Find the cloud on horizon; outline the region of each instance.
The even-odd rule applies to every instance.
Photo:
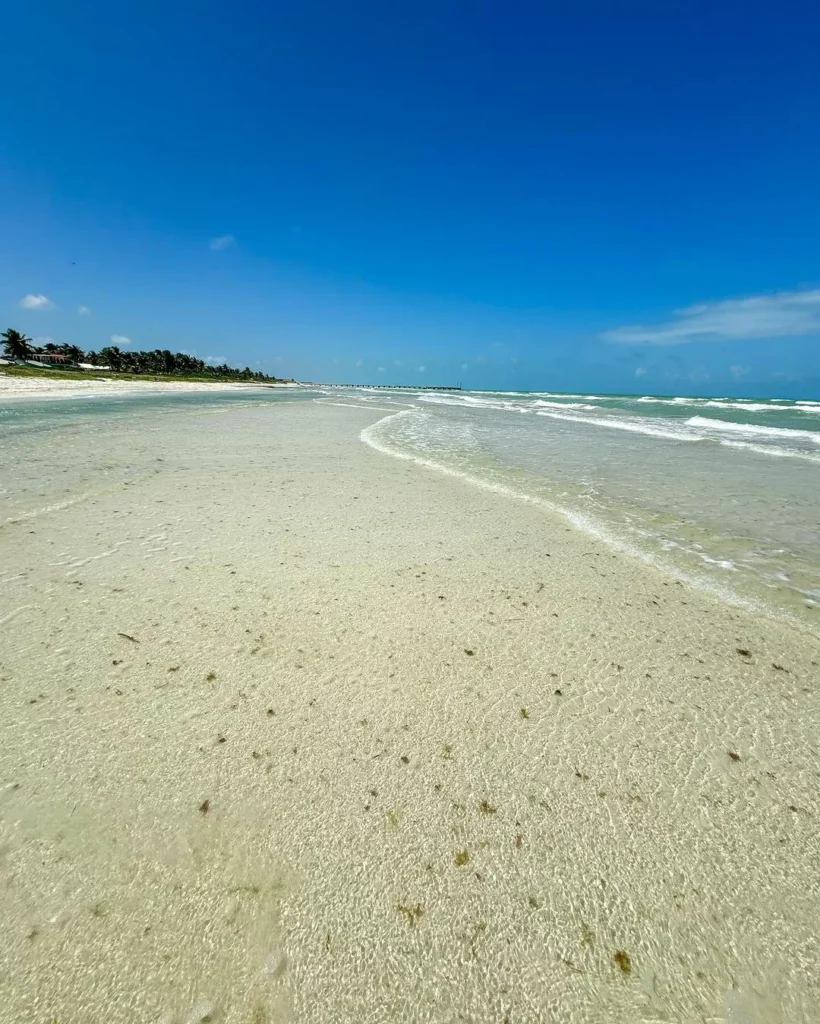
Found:
[[[205,362],[212,365],[220,365],[225,364],[227,360],[226,360],[225,356],[218,356],[210,355],[205,357]]]
[[[46,295],[40,293],[38,294],[29,293],[20,300],[19,305],[22,309],[39,310],[52,308],[54,304]]]
[[[212,238],[209,243],[209,248],[213,251],[218,251],[223,250],[233,245],[236,240],[232,233]]]
[[[811,289],[694,305],[676,311],[671,320],[655,325],[628,325],[604,332],[601,336],[604,340],[620,344],[644,344],[666,346],[702,341],[718,341],[773,337],[791,337],[816,333],[820,334],[820,289]]]
[[[131,343],[131,339],[126,336],[118,334],[112,334],[110,337],[110,341],[112,345],[120,347],[128,347]]]

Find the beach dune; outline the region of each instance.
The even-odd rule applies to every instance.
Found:
[[[330,400],[183,410],[120,420],[91,445],[79,429],[19,442],[4,472],[0,614],[0,918],[0,1020],[19,1022],[454,1022],[811,1022],[820,996],[817,743],[820,723],[820,645],[811,636],[736,608],[616,552],[538,507],[371,449],[358,438],[383,414]]]

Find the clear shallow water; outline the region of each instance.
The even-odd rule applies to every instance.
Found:
[[[146,442],[160,450],[172,442],[163,435],[162,414],[238,404],[317,400],[367,406],[383,411],[382,419],[366,432],[366,439],[385,453],[417,459],[559,509],[575,523],[615,545],[686,576],[732,600],[742,601],[820,632],[820,400],[814,401],[497,392],[440,392],[302,389],[248,393],[127,395],[0,403],[0,520],[85,496],[104,478],[128,475],[129,468],[107,459],[105,434],[140,417],[145,424]],[[43,466],[32,452],[55,433],[75,441],[68,449],[64,480],[43,480]],[[88,463],[85,477],[70,466]]]
[[[776,400],[499,392],[425,393],[351,392],[345,399],[395,408],[398,413],[365,432],[365,439],[385,452],[419,459],[558,508],[577,524],[620,547],[689,578],[731,600],[749,604],[820,633],[820,402]]]
[[[18,435],[61,429],[105,429],[109,425],[130,417],[137,417],[153,413],[203,409],[255,402],[279,402],[293,400],[303,400],[309,395],[302,389],[261,389],[252,391],[193,392],[171,392],[127,393],[115,395],[87,395],[72,397],[57,395],[40,399],[16,398],[5,401],[0,397],[0,442],[6,451]]]
[[[149,393],[32,399],[16,398],[0,403],[0,525],[9,520],[48,514],[82,501],[113,481],[129,478],[135,467],[122,459],[122,449],[111,442],[120,433],[130,434],[134,463],[139,463],[140,446],[160,462],[174,456],[174,438],[165,418],[176,413],[206,414],[213,409],[307,400],[313,396],[302,389],[259,390],[252,391]]]

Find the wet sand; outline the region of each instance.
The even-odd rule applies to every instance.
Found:
[[[12,1022],[458,1022],[811,1022],[820,1004],[819,644],[809,636],[734,608],[612,551],[543,510],[376,452],[358,438],[383,413],[306,402],[168,414],[151,430],[136,418],[90,450],[69,432],[30,442],[42,489],[8,502],[0,532],[0,878],[0,1020]]]

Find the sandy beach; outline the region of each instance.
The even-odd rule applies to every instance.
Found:
[[[113,378],[107,379],[83,379],[80,373],[75,381],[62,378],[36,377],[18,377],[0,372],[0,403],[16,399],[36,400],[54,398],[68,398],[155,393],[232,392],[260,388],[259,384],[245,383],[194,381],[132,381]],[[269,383],[261,386],[291,388],[298,385]]]
[[[818,866],[820,643],[810,635],[735,607],[615,551],[543,509],[375,450],[359,439],[387,411],[351,408],[340,399],[188,410],[119,420],[93,442],[78,428],[23,439],[3,456],[0,525],[0,876],[0,1020],[21,1024],[357,1022],[810,1024],[820,1006],[820,870]]]

